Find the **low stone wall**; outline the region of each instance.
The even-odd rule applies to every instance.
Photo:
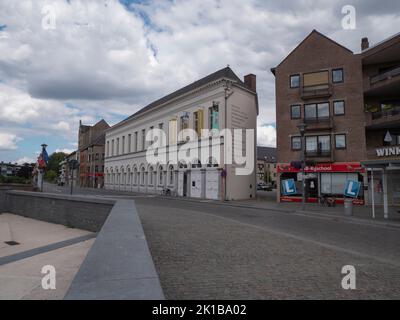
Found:
[[[6,192],[13,190],[32,191],[34,191],[34,187],[30,185],[18,184],[14,184],[0,183],[0,213],[4,211],[5,209],[4,204],[5,206],[5,200]]]
[[[97,237],[81,267],[71,285],[65,299],[70,300],[163,300],[164,296],[140,220],[133,200],[109,200],[91,197],[71,196],[19,191],[6,191],[3,202],[4,211],[26,217],[76,228],[97,232]]]
[[[107,218],[115,202],[114,200],[95,199],[85,197],[61,195],[49,194],[33,192],[15,191],[6,191],[2,212],[8,212],[26,217],[75,228],[96,232],[100,230]]]
[[[73,281],[65,298],[67,300],[164,300],[164,295],[153,262],[136,208],[133,200],[118,200],[112,210],[109,216],[76,276]]]

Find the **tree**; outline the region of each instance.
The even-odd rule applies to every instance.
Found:
[[[54,182],[58,175],[55,171],[51,170],[47,170],[49,171],[46,171],[45,176],[45,180],[49,182]]]
[[[56,152],[50,155],[48,164],[46,170],[48,171],[53,170],[57,175],[60,169],[60,162],[61,162],[65,159],[67,155],[65,153],[61,152]]]
[[[22,177],[23,178],[28,179],[32,178],[32,175],[33,167],[27,163],[25,163],[20,169],[17,174],[18,177]]]

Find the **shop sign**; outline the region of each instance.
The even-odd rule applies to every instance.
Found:
[[[283,194],[286,195],[292,195],[297,193],[296,188],[296,187],[294,179],[289,179],[285,180],[282,180],[282,186]]]
[[[377,157],[385,157],[396,156],[400,156],[400,146],[396,146],[394,147],[381,148],[377,149],[376,150]]]
[[[353,198],[357,198],[360,190],[361,184],[360,182],[352,180],[347,180],[346,184],[345,185],[344,196]]]
[[[317,179],[318,177],[316,173],[305,173],[304,175],[305,179]],[[300,173],[297,173],[297,180],[300,181],[302,180],[302,176],[303,176],[302,172],[298,172]]]
[[[304,169],[305,172],[360,172],[364,172],[364,168],[362,168],[361,164],[357,162],[352,163],[324,163],[318,164],[314,166],[306,166]],[[293,167],[289,164],[280,164],[277,166],[278,172],[300,172],[300,170]]]

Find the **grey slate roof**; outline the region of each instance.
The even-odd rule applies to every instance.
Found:
[[[276,156],[277,148],[269,147],[263,147],[257,146],[257,160],[264,160],[268,162],[272,162],[273,163],[277,161],[276,158]]]
[[[211,74],[184,87],[155,101],[144,107],[134,114],[130,116],[126,119],[116,125],[121,124],[146,112],[173,99],[205,85],[211,82],[224,78],[230,79],[237,82],[237,85],[251,91],[255,94],[257,92],[253,92],[232,70],[229,66],[226,67]]]

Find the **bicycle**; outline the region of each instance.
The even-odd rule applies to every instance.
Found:
[[[336,202],[335,198],[331,197],[330,197],[327,195],[322,195],[320,198],[320,202],[321,206],[335,207],[336,206]]]

